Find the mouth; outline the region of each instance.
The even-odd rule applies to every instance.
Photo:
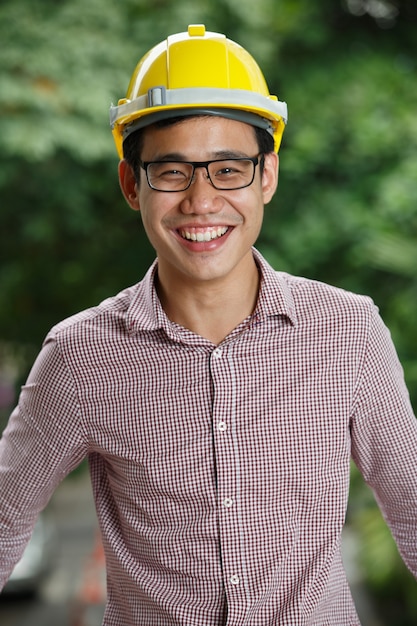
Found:
[[[182,229],[178,232],[182,238],[194,242],[209,242],[222,237],[229,231],[229,226],[218,226],[220,227],[202,228],[190,228]]]

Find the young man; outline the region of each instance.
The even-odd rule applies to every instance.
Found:
[[[127,98],[111,109],[111,121],[120,157],[119,176],[121,188],[130,208],[139,211],[158,258],[140,283],[60,324],[50,331],[6,430],[0,448],[0,571],[3,584],[22,551],[38,515],[61,480],[87,456],[107,561],[108,601],[103,624],[112,626],[221,625],[353,626],[359,624],[343,569],[340,544],[348,497],[351,456],[372,488],[407,565],[417,576],[417,428],[399,363],[388,333],[370,299],[321,284],[274,271],[253,247],[261,228],[263,211],[277,189],[279,145],[286,117],[286,106],[270,95],[255,61],[236,44],[199,26],[190,26],[187,32],[169,38],[144,57],[132,79]]]

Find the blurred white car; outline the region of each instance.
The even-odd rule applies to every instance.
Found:
[[[12,574],[2,592],[2,594],[35,594],[39,589],[47,574],[50,573],[53,565],[55,548],[54,547],[55,540],[52,522],[41,514],[36,524],[31,538],[20,561],[15,567]]]

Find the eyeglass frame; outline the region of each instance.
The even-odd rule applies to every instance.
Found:
[[[165,193],[173,193],[185,191],[189,189],[195,177],[195,170],[199,168],[206,168],[207,179],[214,188],[220,191],[231,191],[245,188],[251,186],[255,178],[256,166],[259,164],[262,168],[265,158],[265,153],[260,153],[254,157],[236,157],[216,159],[207,161],[196,161],[198,162],[175,160],[165,160],[149,161],[145,162],[139,159],[139,165],[145,172],[147,182],[149,187],[153,190]],[[208,167],[213,163],[218,163],[224,161],[249,161],[253,163],[253,171],[251,181],[242,186],[229,188],[219,187],[215,185],[210,176]],[[158,189],[151,184],[148,173],[148,167],[153,164],[161,164],[164,163],[180,163],[182,164],[191,165],[193,169],[187,186],[184,188],[172,190],[164,189]]]

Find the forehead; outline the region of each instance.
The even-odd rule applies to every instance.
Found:
[[[208,115],[177,119],[174,123],[166,123],[162,125],[154,125],[145,129],[143,140],[142,160],[156,160],[171,155],[180,155],[190,160],[198,160],[214,158],[221,154],[234,153],[244,156],[254,156],[257,151],[257,139],[254,127],[246,123],[221,117]]]

